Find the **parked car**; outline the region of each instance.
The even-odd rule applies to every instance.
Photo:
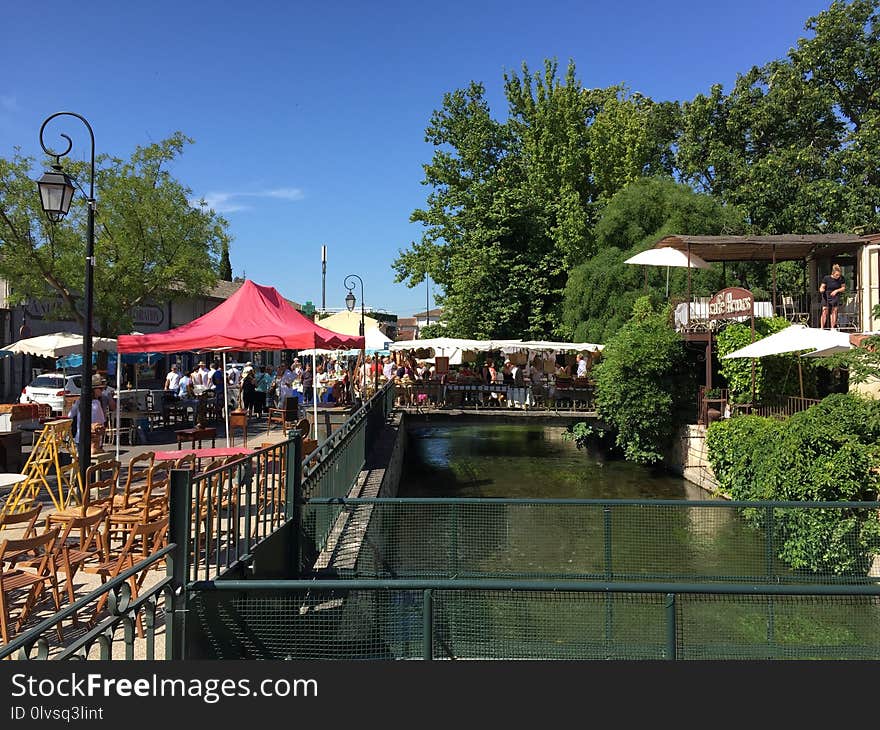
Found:
[[[65,395],[79,395],[81,391],[81,374],[72,375],[61,373],[45,373],[38,376],[21,391],[20,403],[29,403],[33,402],[47,404],[51,407],[53,412],[63,415]]]

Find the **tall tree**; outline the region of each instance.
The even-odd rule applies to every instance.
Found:
[[[563,304],[563,334],[576,341],[607,342],[629,319],[636,299],[644,293],[646,276],[649,290],[658,301],[665,298],[665,270],[657,267],[643,267],[624,264],[625,259],[651,246],[663,235],[685,231],[693,235],[743,232],[745,225],[742,213],[733,207],[724,206],[709,195],[696,193],[685,185],[663,178],[648,178],[635,181],[617,193],[605,208],[594,230],[599,252],[591,259],[573,268],[567,280]],[[694,291],[723,289],[721,266],[709,271],[692,271]],[[670,292],[679,294],[686,290],[686,269],[672,269],[670,277]]]
[[[437,301],[442,303],[450,335],[549,337],[560,326],[562,297],[568,269],[595,253],[591,231],[605,198],[628,181],[668,165],[674,109],[635,95],[629,98],[621,87],[586,91],[576,77],[574,65],[569,64],[564,80],[558,77],[557,63],[547,60],[542,73],[533,73],[524,65],[521,74],[505,75],[505,91],[509,105],[507,121],[493,120],[480,84],[445,95],[443,107],[434,113],[425,138],[436,147],[431,164],[425,165],[425,184],[432,188],[426,208],[415,211],[410,219],[426,226],[421,240],[394,261],[397,279],[415,287],[428,272],[443,290]]]
[[[835,1],[828,10],[809,20],[806,27],[815,33],[814,38],[802,39],[786,58],[755,67],[739,77],[729,95],[718,85],[683,106],[683,130],[679,143],[677,160],[683,180],[745,210],[752,230],[759,233],[806,233],[880,226],[880,176],[876,163],[880,129],[878,89],[880,85],[879,0],[857,0],[850,4]]]
[[[113,336],[132,329],[132,308],[149,300],[161,301],[203,294],[215,283],[221,248],[228,243],[225,220],[207,209],[190,205],[191,191],[172,176],[168,168],[191,140],[178,132],[162,142],[136,148],[129,161],[105,155],[96,160],[96,224],[94,296],[96,333]],[[10,298],[14,303],[36,298],[55,302],[53,315],[83,323],[83,305],[86,207],[84,196],[77,195],[67,217],[59,224],[49,224],[42,211],[33,177],[35,160],[16,152],[11,160],[0,158],[0,275],[10,282]],[[64,168],[76,179],[87,179],[88,172],[83,163],[72,162]]]
[[[219,279],[226,281],[232,281],[233,279],[229,248],[228,241],[224,241],[222,246],[219,273]]]

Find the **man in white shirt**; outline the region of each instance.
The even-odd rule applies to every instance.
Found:
[[[214,382],[214,374],[217,369],[215,366],[217,364],[213,363],[207,371],[207,375],[202,383],[207,387],[205,388],[212,391],[215,389]]]
[[[192,385],[209,386],[211,381],[208,378],[208,371],[204,362],[203,361],[198,364],[197,370],[193,372]]]
[[[577,353],[577,364],[576,377],[586,377],[587,373],[587,363],[582,353]]]
[[[177,363],[173,363],[170,370],[166,376],[164,387],[165,390],[177,392],[181,375]]]
[[[386,356],[382,371],[383,376],[388,380],[392,379],[394,375],[394,364],[390,356]]]

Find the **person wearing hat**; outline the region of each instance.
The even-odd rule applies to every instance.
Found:
[[[92,378],[91,428],[91,452],[94,453],[100,449],[106,427],[107,416],[102,401],[106,384],[106,380],[96,373]],[[81,431],[79,427],[80,400],[73,404],[67,416],[74,421],[75,441],[79,445],[81,437]]]

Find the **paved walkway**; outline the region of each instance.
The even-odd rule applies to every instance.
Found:
[[[122,465],[121,478],[129,462],[134,456],[150,451],[177,451],[176,429],[163,429],[152,430],[148,435],[149,443],[133,445],[120,445],[119,459]],[[266,417],[254,417],[248,421],[248,446],[254,448],[283,441],[286,435],[278,423],[267,433]],[[59,642],[54,630],[46,635],[51,647],[51,654],[56,654],[89,629],[85,623],[91,616],[93,606],[85,610],[80,625],[75,627],[70,619],[64,621],[63,627],[64,635],[63,641]],[[100,575],[78,571],[73,582],[76,597],[81,598],[101,585]],[[156,617],[155,655],[158,660],[164,658],[164,614],[162,608],[164,601],[160,599]],[[55,611],[48,591],[24,629],[34,626]],[[113,658],[124,658],[123,628],[119,626],[116,630],[113,645]],[[141,595],[164,576],[164,564],[156,570],[150,571],[141,591]],[[37,497],[43,506],[40,516],[40,524],[55,508],[48,495],[43,492]],[[24,527],[0,528],[0,541],[21,537]],[[224,423],[210,424],[217,429],[216,447],[226,447]],[[146,658],[146,643],[145,639],[135,638],[135,658]],[[104,458],[115,458],[115,445],[105,445]],[[23,449],[23,463],[27,460],[32,446],[26,445]],[[238,430],[235,434],[234,446],[242,446],[242,439]],[[89,658],[97,658],[99,650],[96,644],[91,650]],[[182,450],[192,445],[182,444]],[[63,585],[64,578],[62,573],[62,590],[66,590]],[[202,446],[211,446],[209,441]],[[18,616],[15,610],[12,617]]]

